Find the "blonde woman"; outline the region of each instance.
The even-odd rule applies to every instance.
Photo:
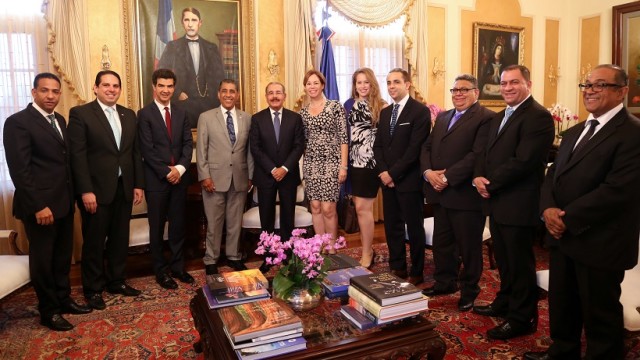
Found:
[[[309,70],[304,77],[304,86],[308,102],[299,113],[302,117],[306,141],[306,148],[304,156],[303,169],[306,193],[310,203],[315,234],[330,233],[335,241],[337,235],[337,218],[336,205],[339,195],[340,183],[346,181],[348,156],[348,141],[346,129],[346,119],[343,107],[339,102],[326,99],[323,93],[326,81],[323,75],[316,70]],[[329,253],[334,253],[334,249],[329,249]]]
[[[381,97],[379,85],[372,70],[368,68],[360,68],[352,75],[352,98],[345,102],[345,106],[348,110],[348,121],[350,133],[349,161],[351,166],[350,180],[359,224],[362,247],[362,253],[360,264],[365,267],[369,268],[373,265],[375,256],[372,247],[374,229],[373,206],[379,187],[379,180],[375,169],[376,165],[373,152],[373,145],[376,133],[380,110],[388,105]]]

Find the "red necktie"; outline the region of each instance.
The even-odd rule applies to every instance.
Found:
[[[165,120],[168,134],[170,142],[172,142],[172,138],[171,121],[171,117],[168,106],[164,108],[165,112]],[[174,165],[174,158],[172,154],[171,157],[171,165]]]

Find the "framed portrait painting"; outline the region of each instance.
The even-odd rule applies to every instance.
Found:
[[[640,33],[640,2],[636,1],[635,2],[619,5],[613,7],[613,53],[612,55],[613,63],[618,65],[625,69],[629,78],[629,91],[624,103],[628,110],[637,116],[640,115],[640,37],[636,36]]]
[[[485,106],[504,106],[505,104],[500,93],[500,74],[505,67],[516,64],[523,64],[524,60],[524,27],[517,27],[476,22],[473,27],[474,31],[473,52],[473,74],[478,80],[478,85],[480,93],[479,98],[480,103]]]
[[[155,69],[164,68],[173,70],[177,78],[172,101],[185,109],[191,122],[192,128],[196,127],[200,113],[219,106],[217,91],[221,80],[226,78],[235,80],[239,90],[243,89],[243,49],[240,0],[135,0],[135,10],[137,27],[139,82],[140,100],[142,105],[150,103],[152,99],[152,74]],[[244,109],[244,99],[240,90],[237,106]]]

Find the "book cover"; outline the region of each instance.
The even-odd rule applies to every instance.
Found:
[[[352,307],[348,305],[343,305],[340,310],[342,315],[352,324],[356,327],[362,330],[365,330],[376,326],[376,323],[369,318],[364,315],[356,310]]]
[[[339,253],[337,254],[332,254],[324,255],[325,261],[328,261],[329,263],[328,271],[330,271],[347,268],[355,267],[360,266],[359,261],[345,254]]]
[[[281,341],[302,336],[303,328],[298,328],[293,330],[289,330],[255,338],[241,342],[233,344],[231,344],[234,350],[241,349],[249,347]],[[228,336],[226,330],[225,332]]]
[[[203,287],[203,293],[207,301],[208,305],[210,309],[218,309],[224,307],[230,306],[256,301],[262,299],[266,299],[270,297],[269,291],[265,291],[263,295],[240,298],[234,301],[229,301],[221,303],[217,300],[216,296],[211,293],[209,288],[206,283]]]
[[[228,293],[217,295],[214,294],[212,295],[218,304],[227,304],[229,303],[238,304],[241,302],[247,302],[253,300],[266,298],[270,296],[269,292],[265,288],[260,290],[250,291],[234,293]]]
[[[239,359],[244,360],[256,360],[263,359],[300,350],[306,349],[306,340],[300,336],[296,338],[275,342],[242,349],[236,350]]]
[[[329,289],[323,284],[323,288],[325,297],[329,299],[344,298],[348,297],[348,291],[346,290],[344,291],[334,292]]]
[[[406,303],[388,306],[386,307],[380,307],[378,311],[361,303],[353,297],[349,299],[349,305],[369,319],[377,324],[382,324],[404,318],[414,316],[421,312],[428,310],[428,298],[424,296],[422,297],[424,298],[411,301]]]
[[[262,273],[257,269],[247,269],[247,270],[228,272],[220,274],[206,275],[206,281],[213,295],[222,295],[230,293],[237,293],[268,289],[269,283]]]
[[[359,266],[358,267],[348,268],[336,270],[328,272],[326,276],[323,280],[323,285],[333,293],[342,292],[346,292],[348,289],[351,277],[362,275],[372,274],[372,272],[366,268]]]
[[[233,344],[258,337],[293,329],[302,328],[302,324],[300,318],[295,314],[293,310],[279,301],[271,299],[265,299],[238,305],[222,308],[218,310],[224,328]]]
[[[379,304],[383,306],[394,304],[410,300],[417,299],[422,297],[421,290],[410,283],[390,273],[380,273],[378,274],[372,274],[355,276],[350,279],[350,285],[369,297]]]
[[[353,301],[360,305],[366,309],[377,318],[383,319],[411,312],[428,310],[428,298],[420,293],[420,298],[411,300],[405,302],[383,306],[379,304],[356,288],[350,287],[348,291],[350,304]]]

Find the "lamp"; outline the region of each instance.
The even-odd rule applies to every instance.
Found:
[[[561,76],[559,72],[560,68],[559,65],[556,69],[553,64],[551,64],[547,75],[548,79],[549,79],[550,85],[555,87],[557,83],[557,81]]]
[[[437,82],[439,78],[443,77],[446,72],[442,64],[439,60],[438,57],[434,57],[432,71],[432,73]]]

